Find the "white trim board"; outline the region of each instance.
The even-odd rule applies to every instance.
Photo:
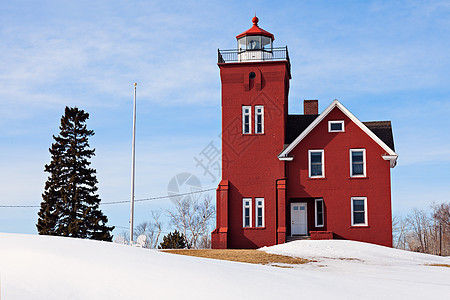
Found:
[[[378,137],[366,126],[360,121],[349,111],[336,99],[304,130],[286,149],[284,149],[278,156],[279,160],[287,160],[289,153],[311,132],[332,110],[336,107],[338,108],[350,119],[359,127],[381,147],[385,150],[387,155],[382,155],[383,159],[390,161],[390,166],[391,168],[395,167],[398,155]]]

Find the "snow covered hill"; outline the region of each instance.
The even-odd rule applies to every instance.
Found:
[[[403,251],[367,244],[348,241],[300,241],[265,248],[261,251],[311,258],[317,262],[286,268],[281,268],[176,255],[111,243],[58,237],[10,234],[0,234],[0,283],[2,300],[85,299],[249,299],[336,299],[443,299],[450,295],[450,268],[431,266],[425,264],[450,264],[450,258],[445,258]]]

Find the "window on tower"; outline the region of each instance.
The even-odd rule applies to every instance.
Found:
[[[261,36],[250,36],[252,37],[247,37],[247,50],[260,50],[261,48]]]
[[[252,199],[250,198],[243,198],[243,227],[252,227],[252,218],[251,209],[252,203],[251,205]]]
[[[255,106],[255,132],[256,134],[260,134],[264,133],[264,107],[262,106]]]
[[[264,198],[255,198],[255,209],[256,227],[264,227]]]
[[[243,106],[242,109],[242,129],[243,134],[251,134],[251,125],[250,121],[251,117],[251,106]]]

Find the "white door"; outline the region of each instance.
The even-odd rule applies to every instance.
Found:
[[[291,203],[291,235],[307,235],[307,204],[305,203]]]

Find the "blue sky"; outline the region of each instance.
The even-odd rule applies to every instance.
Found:
[[[98,176],[100,197],[107,202],[130,199],[130,177],[133,83],[138,82],[138,103],[136,157],[136,199],[167,195],[167,185],[174,176],[183,172],[192,173],[200,179],[203,188],[215,187],[219,178],[214,179],[197,166],[194,159],[210,142],[220,148],[220,81],[216,50],[236,48],[235,36],[251,27],[251,19],[257,12],[260,26],[275,35],[275,47],[288,45],[292,68],[289,113],[302,113],[302,99],[319,99],[319,109],[323,110],[336,98],[361,121],[392,120],[396,149],[399,155],[398,166],[392,170],[392,193],[394,213],[406,213],[414,207],[426,208],[433,202],[449,201],[450,187],[450,120],[450,3],[445,1],[292,1],[1,1],[0,7],[0,205],[39,205],[47,174],[42,171],[51,158],[48,152],[65,106],[76,106],[90,113],[89,127],[97,132],[90,142],[97,155],[92,161]],[[37,208],[12,209],[0,208],[0,232],[36,233]],[[112,225],[127,227],[129,218],[129,205],[101,206]],[[172,207],[171,201],[165,199],[136,204],[136,223],[150,219],[150,210]]]

